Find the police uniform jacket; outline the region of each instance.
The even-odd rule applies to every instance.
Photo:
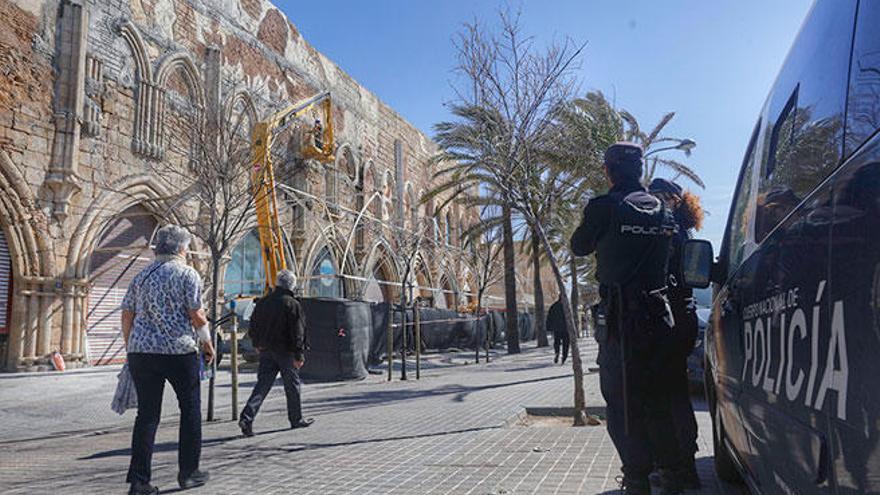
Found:
[[[659,232],[673,225],[671,215],[657,198],[647,193],[645,188],[637,181],[616,184],[608,193],[590,200],[584,209],[582,222],[571,237],[570,246],[573,253],[578,256],[585,256],[595,252],[597,256],[597,279],[605,289],[618,284],[652,290],[666,285],[666,274],[669,251],[669,236]],[[635,207],[654,212],[647,223],[639,224],[631,219],[621,218],[620,205],[625,198],[635,201]]]

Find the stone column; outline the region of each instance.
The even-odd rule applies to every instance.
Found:
[[[27,328],[27,298],[16,288],[13,293],[12,298],[12,309],[10,317],[10,328],[22,328],[22,332],[10,332],[10,339],[5,367],[8,370],[12,371],[20,366],[25,353],[24,344],[26,338]]]
[[[52,343],[52,326],[51,328],[53,310],[54,296],[49,290],[48,284],[36,284],[37,296],[39,300],[39,304],[38,335],[39,335],[38,358],[43,359],[53,352]]]
[[[23,360],[24,364],[28,366],[32,365],[36,359],[39,319],[39,297],[32,293],[34,289],[33,285],[28,285],[27,306],[27,313],[26,324],[24,328],[24,345]]]
[[[78,172],[79,148],[81,129],[81,113],[83,109],[85,93],[84,82],[86,51],[86,29],[88,25],[87,12],[79,0],[62,0],[58,17],[58,32],[55,59],[57,77],[55,83],[54,118],[55,129],[53,139],[51,161],[44,185],[53,191],[54,213],[55,217],[62,221],[66,218],[68,205],[72,196],[80,190]]]
[[[74,353],[73,335],[74,311],[74,304],[76,287],[65,282],[63,286],[62,299],[62,323],[61,346],[61,352],[65,357]]]

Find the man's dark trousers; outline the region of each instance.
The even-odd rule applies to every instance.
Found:
[[[280,371],[284,387],[287,403],[288,416],[291,426],[298,424],[302,420],[301,399],[301,381],[298,370],[293,366],[294,359],[294,353],[263,350],[260,354],[260,358],[257,383],[241,414],[241,421],[251,425],[261,405],[271,389]]]
[[[180,473],[187,476],[199,468],[202,435],[201,426],[199,365],[197,353],[181,355],[131,353],[126,357],[138,397],[138,409],[132,436],[132,457],[126,481],[132,483],[136,482],[149,483],[151,476],[151,463],[156,433],[160,420],[165,380],[170,383],[176,394],[180,411],[178,461]]]
[[[562,331],[554,331],[554,349],[556,357],[560,357],[560,346],[562,351],[562,362],[564,363],[567,358],[569,353],[570,337],[565,330]]]
[[[672,427],[671,402],[668,388],[669,380],[664,378],[672,349],[670,339],[637,331],[627,334],[626,375],[626,388],[623,379],[624,358],[621,353],[621,344],[617,336],[617,322],[608,321],[610,337],[600,344],[599,354],[601,391],[607,405],[607,425],[609,433],[622,461],[625,475],[635,479],[646,478],[653,469],[655,460],[660,468],[677,468],[681,461],[675,431]],[[646,319],[641,311],[625,311],[623,329],[645,329]],[[624,387],[626,391],[628,418],[628,433],[624,401]]]

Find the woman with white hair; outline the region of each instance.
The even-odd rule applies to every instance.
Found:
[[[122,332],[126,343],[128,364],[138,397],[138,409],[132,436],[132,455],[127,477],[130,495],[156,494],[160,491],[151,485],[151,462],[156,432],[160,420],[164,386],[166,379],[176,392],[180,413],[178,463],[179,467],[178,482],[182,489],[204,485],[209,477],[207,472],[199,470],[201,446],[200,367],[198,352],[200,346],[209,364],[214,359],[214,353],[201,300],[201,280],[197,272],[187,264],[185,256],[192,237],[185,229],[175,225],[167,225],[156,232],[154,252],[156,259],[134,278],[122,303]]]

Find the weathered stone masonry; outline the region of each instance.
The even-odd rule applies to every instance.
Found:
[[[434,296],[438,305],[453,306],[465,301],[473,282],[457,248],[461,227],[476,220],[475,214],[454,204],[436,213],[433,204],[420,205],[418,198],[431,187],[433,143],[309,44],[279,10],[263,0],[0,0],[0,233],[8,246],[11,265],[9,303],[5,335],[0,332],[0,357],[4,368],[15,370],[44,365],[50,353],[58,349],[69,363],[110,362],[121,356],[95,356],[96,341],[113,349],[118,315],[113,310],[133,271],[149,260],[148,237],[157,224],[175,221],[168,200],[176,192],[149,172],[154,162],[186,163],[186,147],[174,130],[180,119],[238,113],[252,125],[282,105],[327,89],[333,92],[337,163],[326,166],[299,160],[294,152],[278,166],[297,169],[290,185],[308,194],[281,213],[294,221],[287,234],[296,267],[308,293],[322,288],[310,276],[332,267],[339,276],[339,295],[370,300],[397,297],[394,286],[377,284],[377,280],[398,281],[399,273],[388,229],[377,222],[435,226],[435,240],[421,254],[416,276],[423,295]],[[367,206],[373,227],[354,229],[350,211]],[[302,199],[309,195],[325,199],[330,209]],[[207,262],[196,262],[207,273]]]

